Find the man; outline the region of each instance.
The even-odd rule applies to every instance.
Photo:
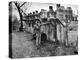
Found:
[[[53,38],[55,41],[59,41],[57,39],[57,25],[60,24],[64,27],[64,26],[60,20],[56,18],[50,18],[49,20],[50,24],[52,24],[54,32],[53,30]]]
[[[36,21],[36,24],[34,26],[34,32],[36,35],[36,45],[38,46],[40,44],[41,40],[40,37],[41,39],[40,34],[40,21]]]

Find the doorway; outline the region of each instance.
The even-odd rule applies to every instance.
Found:
[[[47,35],[45,33],[41,33],[41,41],[44,42],[47,40]]]

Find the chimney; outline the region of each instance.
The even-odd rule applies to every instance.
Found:
[[[32,13],[35,14],[35,12]]]
[[[59,8],[60,6],[60,4],[56,4],[56,8]]]
[[[32,15],[31,11],[30,14],[31,15]]]
[[[72,10],[71,7],[67,7],[68,10]]]
[[[37,9],[36,12],[37,13],[38,13]]]
[[[51,6],[49,6],[49,10],[53,10],[53,7]]]

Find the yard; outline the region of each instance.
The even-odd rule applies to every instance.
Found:
[[[12,35],[12,54],[13,58],[18,58],[31,57],[42,57],[51,56],[55,56],[68,55],[73,55],[79,53],[74,49],[76,48],[72,46],[68,47],[67,47],[62,44],[54,42],[48,41],[44,41],[40,44],[42,45],[36,46],[35,44],[35,40],[32,40],[32,34],[27,32],[26,33],[24,32],[13,32]]]

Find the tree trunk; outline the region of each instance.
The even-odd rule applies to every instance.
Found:
[[[23,24],[22,19],[22,15],[20,16],[21,24],[19,30],[19,31],[23,31]]]
[[[23,31],[23,24],[22,20],[23,22],[21,11],[20,13],[20,8],[18,7],[17,6],[20,17],[21,23],[19,30],[19,31]]]

